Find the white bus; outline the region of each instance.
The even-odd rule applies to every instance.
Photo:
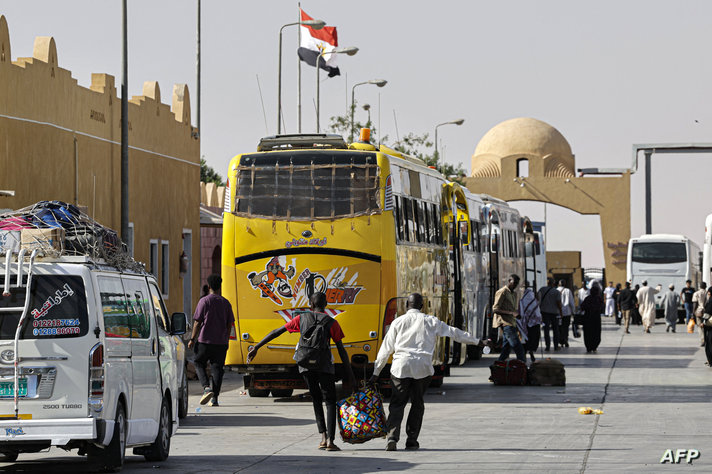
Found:
[[[703,246],[702,280],[707,284],[708,288],[712,280],[711,276],[712,270],[712,213],[705,218],[705,234]]]
[[[628,248],[627,263],[627,277],[633,286],[647,280],[649,286],[655,287],[660,284],[663,289],[656,297],[656,306],[659,318],[662,314],[660,300],[670,284],[674,284],[676,294],[680,292],[685,286],[686,280],[691,280],[693,285],[696,289],[701,281],[700,256],[700,247],[684,235],[660,234],[650,234],[630,239]],[[683,315],[685,310],[680,309]]]

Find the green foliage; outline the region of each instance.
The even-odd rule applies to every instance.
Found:
[[[418,134],[410,132],[399,141],[392,148],[402,153],[416,157],[422,160],[429,166],[435,166],[437,161],[433,141],[429,139],[429,133]],[[341,134],[348,140],[350,133],[351,118],[349,114],[341,116],[334,116],[330,118],[329,132],[334,133]],[[463,185],[463,178],[467,175],[461,162],[456,165],[440,162],[438,167],[443,174],[449,179],[457,182]],[[358,140],[358,133],[361,128],[371,128],[371,143],[377,143],[380,141],[376,137],[376,130],[371,121],[360,122],[354,113],[354,140]],[[355,110],[356,104],[352,104],[349,113],[358,111]],[[380,142],[384,143],[388,140],[388,136],[382,136]]]
[[[225,184],[220,174],[215,171],[212,167],[208,166],[206,160],[203,158],[201,158],[200,163],[200,178],[201,182],[210,183],[214,183],[218,186],[224,186]]]

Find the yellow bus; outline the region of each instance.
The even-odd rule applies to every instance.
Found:
[[[466,205],[458,211],[457,202],[465,202],[464,191],[416,158],[405,156],[387,147],[359,141],[348,146],[339,135],[283,135],[261,139],[257,152],[238,155],[229,164],[223,223],[222,269],[223,295],[232,303],[236,321],[225,363],[245,374],[245,386],[251,396],[289,396],[294,388],[305,388],[293,358],[299,334],[284,334],[264,347],[250,366],[244,363],[249,348],[278,326],[287,323],[298,310],[307,308],[310,294],[322,290],[327,296],[327,312],[338,320],[346,336],[343,342],[358,378],[369,376],[383,337],[394,317],[405,312],[405,297],[416,290],[424,295],[427,312],[462,327],[462,290],[456,298],[453,291],[462,276],[456,256],[461,253],[460,222],[470,229]],[[443,338],[432,361],[436,370],[435,384],[441,383],[450,363],[462,363],[465,351]],[[341,376],[341,365],[336,363],[337,378]]]

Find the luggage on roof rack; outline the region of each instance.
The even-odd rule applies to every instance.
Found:
[[[349,149],[342,136],[335,134],[287,134],[283,135],[269,136],[261,139],[256,150],[260,152],[293,149],[300,149],[317,148],[322,149],[326,148],[341,149]]]

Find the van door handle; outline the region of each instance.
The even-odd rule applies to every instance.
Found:
[[[156,355],[156,340],[154,337],[152,340],[151,355]]]

